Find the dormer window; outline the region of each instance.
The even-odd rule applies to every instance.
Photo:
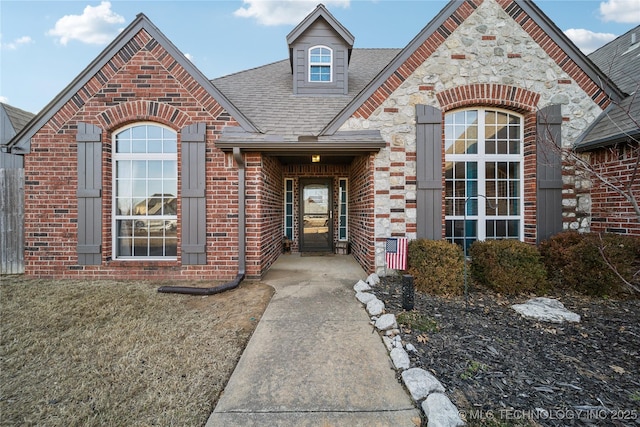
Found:
[[[332,82],[332,73],[333,59],[332,50],[325,46],[316,46],[309,49],[309,82]]]

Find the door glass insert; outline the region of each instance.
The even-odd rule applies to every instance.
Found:
[[[302,219],[302,251],[332,251],[331,228],[331,196],[329,183],[322,183],[314,182],[303,184],[302,189],[301,211]]]

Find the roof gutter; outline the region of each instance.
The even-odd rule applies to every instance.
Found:
[[[238,165],[238,246],[239,250],[238,261],[238,273],[233,281],[212,287],[207,288],[174,286],[165,286],[158,288],[158,292],[163,293],[172,293],[194,295],[213,295],[237,288],[244,278],[246,271],[246,260],[245,221],[246,216],[245,211],[245,164],[240,149],[236,147],[233,150],[233,155]]]
[[[608,147],[617,144],[623,144],[635,138],[640,137],[640,133],[621,132],[615,135],[608,136],[608,137],[595,140],[585,143],[576,144],[573,149],[577,152],[585,152],[593,150],[600,148]]]

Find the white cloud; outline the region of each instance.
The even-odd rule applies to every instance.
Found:
[[[7,97],[3,96],[0,95],[0,102],[3,103],[7,104],[9,103],[9,99]]]
[[[601,18],[606,22],[611,21],[621,23],[640,23],[640,0],[608,0],[600,3],[600,10]]]
[[[24,45],[26,45],[35,42],[28,36],[22,36],[10,42],[6,43],[1,43],[0,45],[2,49],[11,50],[15,50]]]
[[[194,62],[194,56],[189,53],[185,53],[184,56],[189,60],[192,62]]]
[[[49,30],[47,34],[56,37],[62,45],[66,45],[70,40],[77,40],[83,43],[90,44],[105,44],[111,41],[121,29],[116,26],[125,22],[125,19],[111,10],[111,3],[103,0],[99,6],[86,6],[82,15],[65,15],[57,21],[53,29]]]
[[[296,25],[318,5],[319,0],[243,0],[244,6],[235,11],[234,15],[245,18],[254,18],[259,23],[266,26],[289,25]],[[331,6],[348,8],[351,0],[327,0],[322,3],[326,6]]]
[[[569,29],[564,32],[581,50],[583,53],[588,54],[616,38],[616,35],[609,33],[597,33],[584,29]]]

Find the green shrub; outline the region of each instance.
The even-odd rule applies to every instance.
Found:
[[[490,240],[488,241],[478,241],[473,243],[470,248],[472,278],[478,283],[498,292],[510,295],[532,292],[543,292],[547,289],[546,272],[537,248],[532,245],[515,240]]]
[[[574,247],[580,243],[583,239],[582,235],[575,231],[567,231],[555,235],[551,238],[541,243],[539,249],[543,263],[547,271],[547,278],[554,287],[561,288],[563,280],[563,273],[566,267],[570,265],[574,257]]]
[[[458,245],[442,240],[417,239],[409,242],[408,253],[408,271],[414,278],[414,284],[417,291],[439,295],[462,295],[464,290],[463,269],[464,269],[462,249]]]
[[[625,280],[637,283],[638,278],[634,277],[640,263],[640,238],[613,234],[583,233],[568,231],[556,235],[541,243],[540,248],[544,264],[553,285],[557,289],[574,291],[593,296],[606,296],[619,295],[627,291],[623,282],[603,258],[603,253],[606,258]]]

